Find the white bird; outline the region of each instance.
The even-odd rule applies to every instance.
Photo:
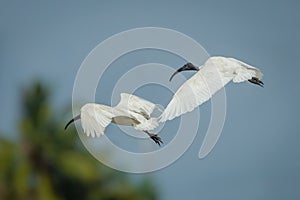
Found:
[[[193,110],[198,106],[209,100],[214,94],[232,80],[234,83],[238,83],[248,81],[259,86],[263,87],[264,83],[260,80],[263,75],[260,70],[241,61],[231,58],[222,57],[218,56],[214,56],[209,58],[203,65],[198,68],[191,63],[188,63],[179,69],[171,76],[170,81],[177,73],[188,70],[194,70],[198,72],[188,80],[179,88],[166,108],[160,117],[160,122],[164,122],[168,120],[171,120],[176,117]]]
[[[93,137],[98,136],[98,137],[104,134],[105,128],[107,126],[112,122],[113,123],[126,126],[132,126],[136,129],[144,132],[159,145],[163,143],[160,137],[155,134],[149,133],[149,131],[155,129],[158,125],[157,119],[150,116],[154,109],[156,108],[160,109],[156,105],[148,101],[133,95],[125,93],[121,93],[121,99],[117,106],[113,107],[108,106],[99,104],[89,103],[84,105],[81,109],[81,113],[77,116],[69,121],[65,127],[65,129],[73,122],[81,118],[81,123],[84,131],[87,135]]]

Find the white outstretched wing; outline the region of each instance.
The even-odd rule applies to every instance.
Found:
[[[97,104],[90,104],[92,103],[84,105],[81,109],[81,122],[84,132],[88,135],[86,136],[91,136],[93,137],[98,136],[98,137],[104,134],[105,128],[107,126],[110,124],[114,115],[112,111],[112,108],[108,106]]]
[[[198,106],[209,100],[212,96],[214,94],[225,85],[234,77],[230,76],[227,76],[223,74],[221,75],[219,70],[217,69],[216,65],[210,62],[206,62],[194,76],[193,76],[182,85],[175,94],[170,102],[167,107],[162,114],[160,118],[160,122],[164,122],[168,120],[171,120],[176,117],[193,110]]]
[[[115,108],[118,108],[122,110],[126,110],[131,112],[138,113],[144,115],[145,115],[146,118],[150,116],[156,106],[156,105],[151,102],[136,96],[131,94],[125,93],[121,93],[121,99],[119,103]]]

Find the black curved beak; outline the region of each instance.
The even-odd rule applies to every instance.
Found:
[[[170,81],[172,80],[175,75],[183,71],[199,71],[199,68],[195,66],[191,63],[188,63],[186,64],[177,70],[177,71],[173,73],[169,80]]]
[[[64,129],[66,130],[69,125],[75,121],[79,119],[80,119],[80,115],[77,115],[77,116],[70,120],[67,124]]]
[[[253,78],[248,80],[248,81],[254,84],[258,85],[262,87],[264,87],[264,83],[262,81],[255,77],[251,77]]]

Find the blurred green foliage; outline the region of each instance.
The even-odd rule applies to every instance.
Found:
[[[157,192],[153,185],[149,179],[144,179],[134,184],[125,173],[118,172],[102,165],[88,153],[81,143],[74,128],[70,128],[67,132],[63,130],[64,124],[60,117],[54,114],[49,102],[49,90],[42,83],[35,83],[33,86],[23,91],[21,100],[22,110],[22,116],[20,122],[20,137],[15,141],[10,141],[0,138],[0,199],[29,199],[33,200],[38,199],[48,200],[57,199],[121,199],[136,200],[157,199]]]

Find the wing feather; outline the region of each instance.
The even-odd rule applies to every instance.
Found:
[[[85,104],[81,109],[81,122],[84,132],[88,135],[86,136],[91,136],[93,137],[98,136],[98,137],[104,134],[105,128],[107,126],[110,124],[114,115],[111,107],[103,105],[97,104]]]
[[[120,108],[137,113],[145,114],[148,118],[151,114],[156,106],[156,105],[151,102],[141,98],[134,95],[125,93],[121,93],[121,99],[119,103],[115,108]]]
[[[219,71],[215,65],[209,62],[208,62],[193,76],[182,85],[175,94],[165,110],[160,117],[160,122],[164,122],[168,120],[171,120],[176,117],[193,110],[198,106],[209,100],[212,96],[214,94],[231,80],[232,80],[232,77],[222,77]]]

